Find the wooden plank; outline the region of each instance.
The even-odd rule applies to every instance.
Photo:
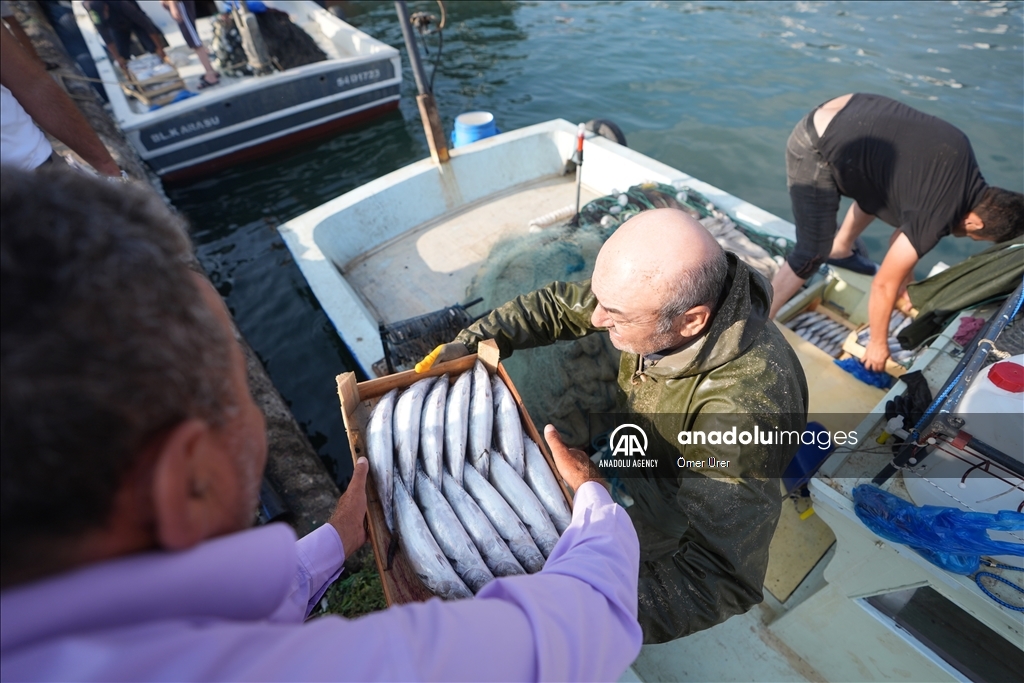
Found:
[[[367,528],[387,605],[424,601],[433,596],[423,584],[403,553],[395,553],[391,566],[387,566],[388,550],[393,540],[384,520],[383,507],[378,495],[372,468],[367,480]],[[366,454],[365,441],[365,431],[370,412],[380,396],[371,401],[359,401],[359,387],[352,372],[338,376],[339,397],[342,402],[342,414],[348,435],[353,461]],[[356,399],[354,404],[347,402],[354,394]]]
[[[453,383],[458,375],[471,369],[478,357],[490,371],[497,373],[509,388],[517,404],[525,431],[538,446],[555,475],[571,509],[572,498],[558,474],[547,446],[539,434],[508,374],[498,360],[497,346],[492,340],[480,344],[480,355],[474,354],[450,362],[438,364],[423,374],[409,371],[359,383],[353,373],[344,373],[336,378],[341,411],[349,441],[353,462],[366,454],[365,436],[370,414],[373,408],[382,396],[393,389],[402,389],[423,378],[440,376],[449,372],[449,382]],[[387,567],[387,559],[392,537],[385,524],[382,504],[378,495],[372,469],[367,480],[367,502],[368,536],[373,550],[387,605],[426,601],[434,596],[424,585],[402,552],[395,553],[391,566]]]
[[[497,372],[511,392],[519,410],[522,423],[528,435],[539,447],[554,475],[571,510],[573,503],[572,497],[558,471],[545,440],[540,435],[522,400],[503,365],[498,365]]]

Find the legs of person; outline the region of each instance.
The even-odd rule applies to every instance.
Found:
[[[131,31],[129,28],[111,29],[110,34],[113,42],[107,48],[114,47],[114,58],[125,72],[127,72],[127,60],[131,58]]]
[[[219,82],[219,76],[212,66],[208,51],[204,46],[199,46],[195,51],[205,70],[204,79],[205,80],[212,85]]]
[[[798,292],[806,281],[806,278],[798,277],[790,266],[788,262],[784,262],[773,278],[772,282],[773,296],[770,311],[770,318],[774,319],[776,315],[783,305]]]
[[[870,223],[874,220],[874,216],[863,211],[855,201],[850,207],[833,241],[829,258],[836,259],[844,258],[853,254],[855,241],[863,232]]]
[[[213,85],[219,82],[219,76],[213,68],[208,52],[201,41],[195,24],[196,16],[194,0],[190,1],[183,1],[179,0],[178,5],[180,20],[178,24],[185,41],[195,52],[204,68],[205,72],[203,79],[208,85]]]
[[[819,155],[810,136],[809,126],[811,113],[795,126],[788,142],[786,154],[787,178],[796,228],[796,245],[772,281],[773,299],[770,314],[772,318],[829,256],[832,247],[840,196],[827,163]]]
[[[157,54],[163,61],[167,59],[162,46],[162,37],[159,30],[153,22],[137,4],[129,2],[121,3],[119,11],[131,22],[132,30],[138,38],[141,44],[148,52]]]

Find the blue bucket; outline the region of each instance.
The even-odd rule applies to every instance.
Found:
[[[454,129],[451,138],[452,147],[457,148],[476,141],[496,135],[500,132],[496,126],[493,114],[482,111],[462,113],[456,117]]]

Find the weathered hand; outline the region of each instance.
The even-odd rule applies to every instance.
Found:
[[[328,522],[336,529],[342,542],[346,557],[353,555],[367,540],[364,522],[367,510],[366,489],[366,480],[369,467],[366,457],[360,457],[355,465],[352,477],[347,488],[340,498]]]
[[[583,451],[565,446],[556,428],[550,424],[545,427],[544,433],[545,439],[550,449],[559,474],[566,483],[575,492],[584,483],[588,481],[596,481],[607,488],[607,484],[597,468]]]
[[[862,360],[864,367],[869,370],[876,371],[884,371],[887,359],[890,357],[887,340],[883,340],[880,344],[876,344],[873,340],[869,342]]]
[[[469,349],[461,342],[451,342],[438,346],[429,354],[416,364],[415,369],[417,373],[427,372],[435,363],[442,362],[447,362],[470,354]]]

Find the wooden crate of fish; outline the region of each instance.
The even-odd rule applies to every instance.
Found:
[[[885,372],[894,377],[898,378],[907,372],[917,355],[918,350],[904,350],[898,343],[897,336],[903,329],[913,321],[913,317],[894,309],[891,315],[888,334],[888,339],[890,358],[886,360]],[[859,359],[863,359],[870,336],[868,325],[863,325],[849,334],[842,347],[845,352]]]
[[[783,324],[790,329],[798,336],[834,358],[842,357],[844,343],[856,326],[837,312],[822,303],[820,299],[815,299],[807,307],[790,317]]]
[[[357,384],[354,372],[337,376],[338,390],[353,459],[366,455],[371,464],[367,487],[369,534],[388,605],[422,601],[436,595],[446,599],[468,598],[494,577],[538,572],[571,518],[571,498],[556,473],[549,451],[529,417],[516,390],[500,362],[495,343],[482,342],[478,354],[436,365],[426,373],[404,372]]]

